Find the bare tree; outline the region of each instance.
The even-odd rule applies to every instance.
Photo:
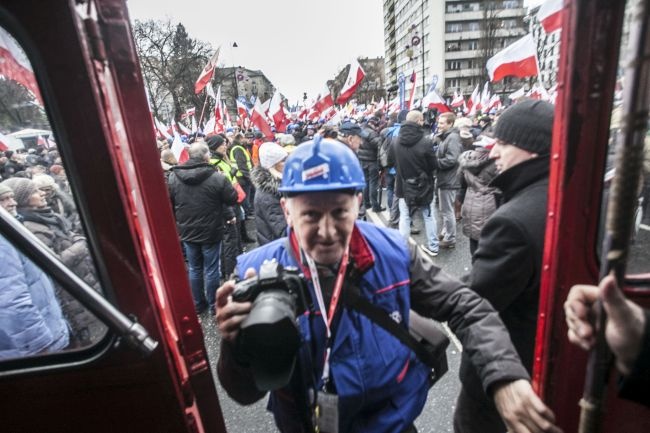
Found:
[[[203,103],[203,99],[194,94],[194,84],[212,53],[212,47],[207,43],[190,37],[182,23],[173,23],[169,20],[165,21],[156,21],[152,20],[142,21],[136,20],[134,26],[134,37],[153,111],[155,115],[164,118],[173,117],[177,120],[186,109],[194,107],[200,110]]]

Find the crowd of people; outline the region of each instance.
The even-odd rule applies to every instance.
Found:
[[[0,298],[0,330],[0,360],[49,352],[87,347],[98,341],[105,333],[106,327],[75,298],[62,288],[4,238],[0,236],[0,255],[3,259],[0,274],[3,294]],[[102,291],[62,163],[57,151],[37,147],[21,153],[7,150],[0,159],[0,206],[13,217],[17,219],[39,240],[52,251],[59,260],[96,291]]]
[[[294,369],[284,372],[288,382],[270,392],[269,407],[281,432],[303,432],[317,426],[323,431],[412,433],[429,391],[431,369],[403,344],[387,335],[382,327],[347,304],[345,293],[353,288],[407,329],[411,310],[425,317],[447,322],[464,346],[460,372],[462,386],[454,416],[454,432],[558,432],[552,413],[535,394],[530,384],[537,319],[554,109],[550,102],[524,100],[503,111],[468,118],[442,112],[431,126],[424,123],[428,116],[417,110],[344,119],[339,125],[293,121],[284,132],[266,138],[260,132],[230,129],[221,134],[185,136],[189,159],[179,165],[169,142],[159,141],[160,159],[184,255],[196,313],[215,317],[222,336],[218,373],[225,390],[237,401],[248,405],[267,394],[257,386],[260,375],[238,350],[237,337],[252,308],[251,302],[232,301],[233,278],[251,278],[268,259],[302,270],[312,299],[318,299],[297,321],[302,343]],[[107,328],[5,239],[0,236],[1,280],[8,283],[0,300],[0,360],[86,346],[99,340]],[[94,290],[102,291],[58,152],[38,147],[22,153],[6,151],[0,159],[0,206],[29,230]],[[605,281],[600,293],[592,286],[576,286],[565,306],[571,341],[588,348],[594,342],[588,314],[597,296],[604,296],[614,321],[628,314],[636,319],[627,336],[611,331],[620,372],[647,378],[647,366],[638,363],[648,358],[647,312],[621,300],[612,281]],[[431,259],[456,247],[458,229],[469,239],[472,270],[460,279],[448,275]],[[410,236],[417,233],[416,215],[423,219],[425,243],[418,246]],[[369,214],[386,212],[387,228],[371,223]],[[629,395],[647,404],[644,392],[626,382]],[[621,342],[631,335],[633,343]]]

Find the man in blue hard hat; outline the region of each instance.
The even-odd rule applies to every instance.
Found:
[[[251,278],[268,259],[300,269],[305,276],[310,301],[296,320],[298,354],[288,368],[271,370],[272,352],[264,350],[264,340],[256,357],[245,351],[237,338],[251,311],[251,302],[233,302],[234,281],[227,282],[218,289],[217,321],[222,337],[218,372],[221,383],[232,398],[243,404],[251,404],[267,395],[265,389],[271,390],[268,408],[273,412],[278,429],[284,433],[319,431],[327,432],[386,433],[416,433],[413,423],[424,407],[429,389],[431,369],[423,364],[413,352],[374,321],[361,313],[346,301],[353,292],[408,330],[410,308],[424,316],[447,322],[463,343],[465,351],[473,361],[485,388],[492,395],[511,432],[560,432],[553,424],[553,415],[533,392],[528,376],[496,311],[485,301],[439,268],[411,241],[407,241],[395,230],[383,228],[356,219],[365,182],[359,161],[351,150],[337,141],[322,140],[317,135],[314,140],[298,146],[286,161],[280,190],[284,195],[281,202],[288,225],[288,235],[238,257],[238,276]]]

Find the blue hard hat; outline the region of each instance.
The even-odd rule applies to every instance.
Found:
[[[365,179],[358,159],[352,150],[339,141],[323,139],[320,135],[316,135],[313,140],[304,143],[295,148],[288,158],[285,163],[282,181],[279,191],[283,193],[298,193],[343,190],[351,190],[361,191],[365,185]]]

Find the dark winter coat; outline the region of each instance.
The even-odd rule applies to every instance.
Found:
[[[254,200],[255,218],[258,245],[261,246],[286,235],[287,222],[280,204],[281,193],[278,191],[281,181],[280,179],[272,175],[270,171],[260,166],[256,166],[251,173],[251,179],[256,189]]]
[[[0,236],[0,306],[0,360],[34,355],[44,352],[55,352],[65,349],[69,343],[69,331],[51,281],[47,275],[10,244],[4,237]]]
[[[182,241],[206,244],[213,244],[218,242],[223,238],[224,212],[224,207],[235,205],[237,200],[237,194],[232,185],[223,174],[218,173],[209,163],[190,158],[186,163],[173,167],[168,183],[169,192],[175,214],[178,232]]]
[[[494,212],[497,206],[496,195],[499,189],[488,185],[498,173],[494,161],[489,158],[489,150],[481,148],[462,153],[459,158],[459,171],[461,187],[466,190],[461,211],[462,219],[462,232],[471,239],[478,240],[482,229],[488,219]]]
[[[405,179],[416,178],[423,174],[433,183],[433,175],[436,165],[436,158],[433,147],[433,142],[421,126],[413,122],[405,122],[400,128],[397,140],[394,142],[389,151],[389,160],[395,162],[395,166],[397,171],[395,193],[399,197],[403,197],[403,183]]]
[[[85,238],[70,231],[68,223],[61,217],[49,208],[35,210],[19,208],[18,213],[23,219],[24,225],[40,240],[57,255],[61,262],[93,289],[101,293],[101,289]],[[71,328],[71,347],[85,347],[94,343],[102,337],[106,330],[106,326],[92,315],[78,300],[66,291],[57,286],[56,291],[63,313]]]
[[[437,186],[441,189],[460,189],[460,182],[457,174],[458,168],[458,159],[463,150],[463,145],[457,128],[453,128],[448,131],[438,136],[439,144],[436,152],[437,164]]]
[[[381,143],[381,138],[379,134],[373,129],[368,126],[363,128],[364,131],[367,135],[367,137],[363,139],[363,141],[359,148],[358,153],[358,157],[361,162],[377,162],[378,158],[378,150]]]
[[[472,259],[473,264],[468,283],[471,288],[490,302],[499,313],[510,334],[511,339],[529,373],[532,369],[538,309],[538,301],[545,230],[549,165],[548,156],[525,161],[510,168],[497,176],[490,185],[499,188],[502,192],[503,203],[492,216],[482,230],[477,249]],[[480,381],[468,358],[463,356],[460,369],[460,377],[465,391],[476,399],[482,399],[486,408],[493,407],[491,400],[483,393]]]

